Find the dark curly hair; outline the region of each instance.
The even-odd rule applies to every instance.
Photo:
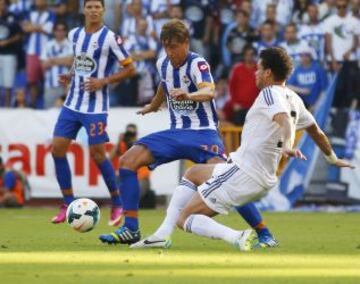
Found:
[[[261,51],[260,56],[262,67],[265,69],[270,69],[276,81],[284,81],[289,77],[292,72],[293,68],[293,63],[291,58],[283,48],[275,47],[271,47]]]

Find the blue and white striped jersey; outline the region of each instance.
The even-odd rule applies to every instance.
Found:
[[[47,43],[42,53],[41,58],[42,62],[52,58],[61,58],[68,57],[73,55],[72,46],[68,38],[61,42],[59,42],[54,39]],[[69,72],[69,68],[61,65],[57,65],[50,68],[46,70],[45,77],[45,88],[55,88],[60,87],[59,80],[59,75],[64,74]]]
[[[12,2],[9,7],[8,10],[12,13],[19,17],[19,20],[23,20],[26,15],[30,12],[32,5],[32,0],[19,0],[16,2]]]
[[[37,25],[41,25],[47,34],[42,33],[38,32],[34,32],[30,34],[26,50],[28,55],[36,55],[40,57],[42,52],[42,49],[50,39],[50,35],[52,32],[55,19],[55,14],[50,11],[46,11],[42,12],[35,10],[30,12],[28,20],[32,23]]]
[[[157,62],[157,69],[160,75],[162,85],[167,97],[168,107],[170,114],[171,129],[212,129],[216,130],[218,125],[218,121],[214,99],[207,102],[195,102],[190,100],[186,101],[177,101],[171,98],[169,93],[172,89],[179,88],[189,93],[197,91],[200,88],[207,85],[214,86],[214,82],[211,74],[209,65],[205,59],[194,53],[190,52],[185,63],[180,68],[174,68],[171,64],[169,58],[166,56],[160,58]]]
[[[325,58],[325,33],[323,25],[319,23],[320,24],[312,25],[313,24],[302,25],[299,31],[298,37],[301,39],[306,41],[310,47],[311,47],[315,50],[316,54],[316,60],[323,61]]]
[[[86,33],[84,27],[79,27],[74,29],[69,32],[69,39],[73,46],[74,60],[73,68],[74,73],[64,106],[78,112],[87,113],[107,113],[109,106],[108,93],[107,86],[95,92],[89,93],[82,88],[83,83],[89,78],[104,78],[109,76],[113,69],[115,62],[120,62],[124,67],[133,61],[124,48],[122,39],[116,35],[104,25],[101,29],[94,33]]]

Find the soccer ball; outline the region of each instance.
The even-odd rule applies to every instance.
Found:
[[[97,204],[93,201],[89,199],[85,198],[81,198],[75,200],[68,206],[66,214],[66,219],[69,225],[74,229],[79,232],[88,232],[95,228],[98,223],[100,219],[100,210]]]

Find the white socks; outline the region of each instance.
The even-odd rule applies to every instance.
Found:
[[[184,231],[196,234],[202,236],[214,239],[220,239],[225,241],[233,245],[240,235],[240,232],[232,229],[228,227],[216,222],[216,221],[209,217],[204,215],[195,214],[189,216],[186,220],[184,224]]]
[[[174,192],[168,207],[166,216],[164,220],[160,226],[157,230],[153,235],[154,235],[160,239],[164,239],[170,236],[174,230],[178,219],[180,215],[181,211],[189,201],[197,190],[197,187],[193,183],[183,177],[182,179],[177,187]]]

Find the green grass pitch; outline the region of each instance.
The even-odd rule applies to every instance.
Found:
[[[124,246],[110,246],[101,244],[97,239],[98,234],[112,231],[106,224],[109,211],[103,207],[101,223],[94,231],[82,234],[74,231],[66,224],[56,225],[49,223],[50,217],[55,213],[55,209],[42,209],[0,210],[0,283],[51,283],[155,283],[209,283],[292,283],[360,283],[360,221],[359,214],[351,213],[269,213],[264,215],[267,222],[281,243],[281,247],[276,249],[243,253],[220,241],[209,240],[177,231],[173,237],[173,247],[168,250],[153,249],[149,250],[132,250]],[[159,225],[164,213],[163,210],[141,211],[141,225],[144,236],[150,233]],[[220,221],[240,229],[246,226],[237,214],[233,213],[228,216],[217,217]]]

